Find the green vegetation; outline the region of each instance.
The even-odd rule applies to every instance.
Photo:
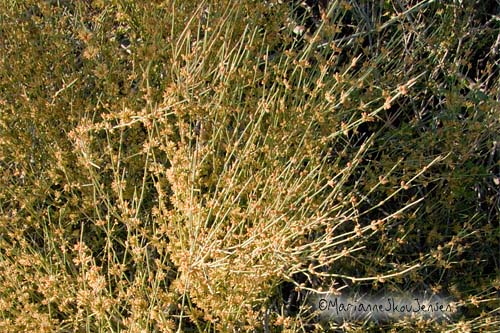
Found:
[[[0,332],[230,332],[381,331],[492,332],[500,326],[500,157],[500,3],[496,1],[391,1],[311,1],[309,6],[289,1],[174,1],[68,1],[0,0]],[[451,320],[411,319],[395,322],[321,322],[306,299],[315,292],[335,291],[430,292],[449,296],[457,301],[458,313]]]

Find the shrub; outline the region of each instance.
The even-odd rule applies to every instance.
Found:
[[[27,1],[1,2],[0,130],[1,182],[0,262],[1,328],[5,331],[154,331],[213,331],[378,330],[492,331],[498,321],[498,213],[499,155],[498,6],[481,2],[387,1],[376,5],[361,1],[323,1],[304,3],[272,1],[138,2],[122,1]],[[460,313],[451,321],[411,320],[389,323],[352,322],[344,325],[321,322],[307,303],[310,295],[344,290],[425,291],[448,294],[457,299]]]

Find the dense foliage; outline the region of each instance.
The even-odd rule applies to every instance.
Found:
[[[327,331],[492,331],[500,325],[500,258],[499,254],[500,168],[500,3],[496,1],[271,1],[131,1],[1,0],[0,13],[0,331],[9,332]],[[307,298],[319,292],[366,291],[448,294],[458,305],[458,314],[449,320],[416,319],[385,323],[320,321]]]

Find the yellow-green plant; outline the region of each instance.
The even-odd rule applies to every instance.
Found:
[[[386,1],[374,6],[362,1],[329,1],[310,9],[274,1],[139,2],[121,1],[2,1],[0,19],[0,164],[3,168],[0,183],[0,327],[2,331],[154,332],[187,331],[276,331],[377,329],[376,323],[320,323],[305,299],[308,294],[362,289],[446,293],[458,300],[461,312],[449,322],[407,320],[378,327],[382,330],[492,331],[498,322],[498,187],[498,61],[495,57],[499,25],[485,4],[474,14],[474,2]]]

